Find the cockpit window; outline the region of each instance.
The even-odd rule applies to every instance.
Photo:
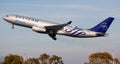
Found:
[[[7,14],[6,17],[9,17]]]
[[[17,18],[18,18],[17,14],[16,17]]]

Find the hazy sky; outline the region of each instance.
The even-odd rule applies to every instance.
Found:
[[[115,56],[116,57],[120,59],[120,28],[119,30],[120,24],[120,0],[0,0],[0,57],[3,57],[9,54],[10,53],[14,54],[18,54],[27,58],[31,56],[34,57],[38,57],[40,54],[45,53],[49,54],[50,55],[54,55],[54,54],[62,57],[64,61],[65,64],[81,64],[87,61],[88,61],[88,56],[92,53],[98,52],[102,52],[106,51],[112,53],[114,52]],[[51,39],[48,35],[41,34],[33,32],[31,29],[17,26],[15,26],[15,29],[11,29],[11,27],[9,23],[5,22],[2,18],[4,16],[8,14],[15,14],[27,16],[42,19],[59,23],[65,23],[71,20],[74,22],[70,25],[75,25],[80,27],[81,28],[90,28],[94,26],[106,18],[110,16],[115,17],[115,19],[109,30],[106,32],[110,34],[109,35],[108,37],[94,38],[87,38],[89,39],[81,38],[74,38],[65,36],[57,35],[58,40],[55,41]]]

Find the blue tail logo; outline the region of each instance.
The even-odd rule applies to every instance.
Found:
[[[113,17],[110,17],[106,19],[97,25],[90,29],[90,30],[98,32],[105,33],[107,31],[111,24],[114,19]]]

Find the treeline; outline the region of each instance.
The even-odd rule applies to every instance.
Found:
[[[1,64],[64,64],[62,59],[63,58],[56,55],[51,55],[53,56],[48,55],[45,53],[41,55],[39,56],[41,57],[35,58],[30,57],[29,59],[25,60],[24,60],[22,56],[10,54],[4,58],[4,62]]]
[[[22,56],[10,54],[7,56],[5,56],[4,60],[5,61],[1,63],[4,64],[64,64],[62,59],[63,58],[56,55],[53,55],[51,56],[45,53],[41,55],[37,58],[31,57],[25,60],[24,60]],[[117,57],[116,59],[114,56],[107,52],[96,52],[98,53],[94,53],[90,55],[89,54],[88,60],[89,58],[89,61],[84,63],[85,64],[120,64],[120,62]],[[82,64],[81,62],[80,64]]]

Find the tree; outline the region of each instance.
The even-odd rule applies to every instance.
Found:
[[[50,56],[45,53],[41,55],[40,54],[39,60],[40,58],[41,64],[48,64],[49,60],[49,58]]]
[[[89,56],[89,63],[85,62],[84,64],[110,64],[114,63],[115,64],[120,64],[118,60],[118,59],[113,58],[111,54],[107,52],[97,52],[99,53],[94,53]]]
[[[27,64],[27,63],[30,64],[40,64],[39,59],[35,58],[30,58],[25,61],[26,63]]]
[[[89,56],[89,60],[90,58],[91,63],[103,63],[110,64],[111,63],[113,59],[111,55],[112,54],[110,54],[106,52],[102,52],[104,53],[98,52],[100,53],[95,53]]]
[[[26,60],[25,59],[24,64],[31,64]]]
[[[4,62],[1,64],[23,64],[24,62],[23,58],[21,57],[23,56],[9,54],[9,55],[4,58]]]
[[[120,64],[120,61],[116,58],[114,58],[114,64]]]
[[[62,58],[58,56],[54,55],[50,58],[49,63],[49,64],[53,64],[51,63],[58,64],[63,64]]]
[[[44,64],[63,64],[62,57],[61,57],[54,55],[51,56],[46,54],[45,52],[44,54],[40,55],[39,59],[41,62],[39,63]]]

